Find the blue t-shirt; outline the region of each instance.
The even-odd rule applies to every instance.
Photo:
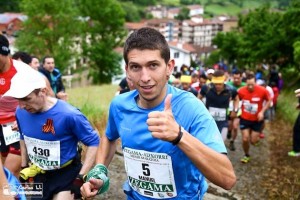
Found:
[[[25,140],[28,155],[30,159],[44,159],[46,160],[51,156],[55,161],[60,156],[60,166],[74,158],[77,154],[77,143],[80,141],[87,146],[98,146],[99,142],[99,136],[87,119],[79,110],[62,100],[58,100],[54,106],[45,112],[35,113],[30,113],[25,110],[18,107],[16,112],[16,116],[22,140]],[[60,150],[55,151],[54,146],[58,146]],[[28,145],[27,141],[30,141],[31,149],[29,149]],[[47,163],[52,165],[54,163]],[[48,146],[48,148],[42,148]],[[37,162],[42,162],[41,160]]]
[[[207,189],[207,184],[203,175],[183,152],[178,147],[173,145],[169,142],[152,137],[151,133],[148,129],[146,122],[149,113],[153,111],[164,111],[164,100],[158,106],[151,109],[145,109],[141,108],[137,105],[136,100],[138,93],[137,91],[132,91],[115,97],[110,105],[108,126],[107,124],[106,134],[109,140],[114,140],[120,137],[122,142],[122,148],[124,152],[135,152],[136,156],[152,154],[157,156],[170,158],[172,166],[169,171],[173,174],[163,174],[162,176],[174,177],[177,192],[177,196],[173,195],[173,199],[198,199],[203,196]],[[225,146],[215,122],[201,101],[189,92],[184,91],[168,85],[168,94],[172,94],[171,104],[174,117],[178,124],[204,144],[218,152],[223,153],[227,153]],[[152,182],[159,182],[159,176],[151,177],[149,168],[148,161],[152,164],[151,159],[147,161],[139,166],[132,166],[136,169],[136,173],[139,173],[139,167],[144,168],[140,170],[147,175],[150,175],[146,178],[142,175],[137,174],[145,184]],[[150,186],[149,191],[143,192],[148,194],[147,198],[137,192],[142,190],[135,186],[130,195],[127,193],[129,199],[155,199],[148,196],[153,194]],[[131,161],[127,164],[125,160],[125,166],[129,182],[134,180],[135,184],[141,183],[135,178],[128,176],[128,168]],[[161,197],[168,198],[172,197],[171,193],[168,197],[164,194],[157,194]]]

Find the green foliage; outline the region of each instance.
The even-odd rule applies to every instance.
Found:
[[[124,11],[130,10],[130,12],[126,12],[126,14],[125,18],[126,22],[139,22],[141,19],[139,8],[137,6],[131,2],[121,2],[121,5]]]
[[[89,17],[89,23],[84,27],[83,34],[82,45],[83,51],[83,55],[89,58],[88,60],[88,64],[90,68],[90,76],[92,76],[93,83],[110,83],[113,76],[120,73],[121,69],[120,62],[121,59],[119,55],[113,51],[116,47],[120,46],[126,34],[124,27],[125,17],[125,13],[121,6],[117,1],[113,0],[103,0],[99,1],[87,0],[79,0],[79,6],[81,14],[85,17]]]
[[[20,11],[19,4],[19,0],[0,0],[0,13],[5,12],[18,12]]]
[[[191,10],[186,7],[184,7],[182,8],[181,9],[179,13],[177,17],[176,15],[176,19],[181,20],[191,19],[190,18],[189,13],[190,11]]]
[[[213,44],[217,45],[220,50],[220,55],[231,63],[236,60],[239,66],[243,67],[247,66],[252,68],[259,63],[273,64],[275,63],[279,65],[281,69],[296,65],[295,61],[299,63],[297,59],[299,59],[299,43],[296,42],[300,40],[300,24],[297,22],[300,21],[300,3],[293,1],[293,2],[286,12],[273,12],[268,4],[251,11],[246,15],[239,15],[238,29],[228,33],[220,33],[213,39]]]
[[[54,56],[57,67],[63,70],[69,65],[68,61],[76,56],[73,46],[74,40],[79,32],[79,24],[78,13],[73,4],[73,0],[56,1],[56,0],[39,1],[31,0],[22,0],[21,9],[24,14],[28,16],[28,20],[24,21],[23,29],[19,34],[19,36],[16,40],[16,45],[18,49],[40,57],[47,55],[51,55]]]

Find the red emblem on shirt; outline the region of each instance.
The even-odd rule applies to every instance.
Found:
[[[51,119],[47,119],[46,123],[43,125],[42,130],[44,133],[52,133],[54,136],[55,132],[53,124],[53,120]]]

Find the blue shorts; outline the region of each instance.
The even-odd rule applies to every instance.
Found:
[[[38,175],[34,177],[34,183],[42,183],[43,185],[43,197],[41,198],[32,198],[30,199],[48,200],[53,199],[53,196],[58,193],[64,191],[70,191],[73,182],[76,178],[82,166],[81,161],[77,158],[76,157],[71,164],[63,168],[56,170],[47,171],[45,174],[38,174]]]

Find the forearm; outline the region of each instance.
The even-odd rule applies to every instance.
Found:
[[[183,136],[178,146],[190,159],[195,165],[203,174],[205,177],[213,183],[225,189],[231,189],[234,185],[236,181],[236,177],[234,172],[233,167],[226,155],[220,153],[213,150],[206,146],[197,139],[185,131],[184,132]]]
[[[104,133],[103,136],[101,138],[100,146],[98,149],[96,160],[96,164],[100,164],[99,163],[103,164],[107,167],[108,167],[113,158],[113,157],[115,153],[117,144],[117,140],[111,141],[107,138]]]
[[[21,167],[24,167],[28,165],[29,158],[28,157],[26,146],[24,140],[20,140],[21,157]]]
[[[95,159],[98,147],[96,146],[88,146],[86,152],[85,159],[83,163],[83,165],[79,173],[80,174],[85,174],[91,169],[94,164]]]
[[[271,100],[267,101],[267,102],[263,107],[261,111],[261,112],[265,113],[264,112],[270,107],[271,103],[272,100]]]

